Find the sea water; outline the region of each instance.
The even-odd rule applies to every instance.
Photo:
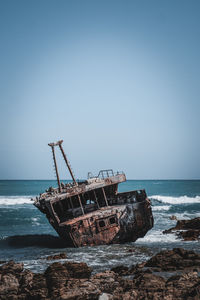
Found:
[[[43,180],[27,180],[11,181],[2,180],[0,183],[0,260],[8,260],[13,259],[24,263],[25,267],[37,272],[43,271],[51,262],[45,260],[45,256],[62,252],[66,252],[67,256],[67,260],[79,262],[83,261],[93,268],[94,272],[107,269],[121,264],[129,266],[144,261],[159,251],[165,249],[171,249],[175,247],[182,247],[200,252],[200,241],[184,242],[177,238],[175,234],[163,234],[162,231],[174,227],[177,221],[169,219],[173,214],[179,219],[188,219],[200,217],[200,180],[130,180],[119,185],[119,192],[140,189],[145,189],[151,201],[154,219],[154,227],[142,238],[133,243],[128,243],[121,245],[106,245],[95,247],[71,248],[66,248],[43,214],[33,205],[31,198],[36,196],[43,192],[50,186],[56,187],[56,181],[51,180],[47,181]]]

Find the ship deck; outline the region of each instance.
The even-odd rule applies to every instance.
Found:
[[[75,218],[71,219],[59,224],[59,226],[72,225],[77,222],[92,218],[95,219],[100,219],[114,214],[122,212],[125,209],[126,205],[118,205],[116,206],[112,206],[102,207],[97,210],[80,216]]]

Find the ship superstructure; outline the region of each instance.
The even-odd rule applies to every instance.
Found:
[[[101,170],[96,177],[88,172],[88,179],[80,182],[76,180],[71,167],[62,147],[63,140],[49,144],[52,150],[52,152],[58,185],[58,189],[50,187],[47,191],[35,199],[34,204],[41,212],[45,214],[50,223],[60,236],[66,241],[66,245],[77,247],[89,245],[95,245],[115,243],[123,243],[133,241],[145,235],[147,231],[153,227],[153,217],[150,202],[146,194],[145,190],[140,190],[118,193],[118,184],[126,181],[126,175],[122,172],[118,172],[114,173],[112,169],[106,170]],[[62,154],[72,179],[72,183],[65,184],[60,181],[55,154],[55,147],[58,146]]]

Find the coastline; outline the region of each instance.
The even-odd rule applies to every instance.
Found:
[[[18,263],[10,261],[0,266],[0,275],[1,279],[0,290],[0,298],[3,300],[11,299],[16,300],[27,300],[31,299],[44,300],[51,300],[55,299],[64,300],[83,300],[87,299],[106,300],[166,299],[192,299],[196,300],[200,298],[200,255],[191,250],[185,250],[182,248],[175,248],[172,250],[164,250],[158,253],[145,262],[128,267],[121,265],[117,267],[94,274],[92,269],[86,263],[66,262],[59,262],[59,260],[67,257],[65,253],[61,253],[50,257],[43,258],[51,261],[56,260],[42,273],[35,273],[25,269],[23,263]]]

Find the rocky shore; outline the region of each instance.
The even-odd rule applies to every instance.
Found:
[[[66,262],[62,263],[58,262],[54,262],[47,268],[43,274],[34,273],[29,270],[24,269],[23,264],[10,261],[0,266],[0,299],[5,300],[52,300],[56,299],[63,300],[68,300],[97,299],[102,300],[111,299],[115,300],[144,299],[162,299],[169,300],[188,299],[195,300],[200,299],[200,278],[199,274],[200,268],[200,254],[180,248],[162,251],[158,253],[146,262],[128,267],[121,265],[110,270],[95,274],[92,273],[92,269],[84,263]],[[61,259],[66,256],[62,253],[50,258],[52,259]]]
[[[167,230],[163,231],[164,234],[173,233],[175,233],[178,237],[184,239],[182,240],[187,241],[200,240],[200,218],[193,218],[195,219],[187,220],[177,220],[177,222],[176,226]]]

